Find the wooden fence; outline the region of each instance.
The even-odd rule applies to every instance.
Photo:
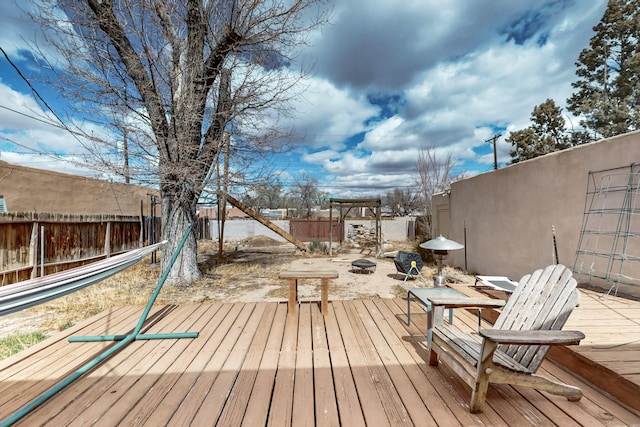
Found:
[[[31,213],[14,213],[0,213],[0,286],[68,269],[140,247],[147,243],[160,240],[160,220],[136,216],[98,215],[78,215]],[[155,225],[156,233],[152,232]]]
[[[316,241],[329,241],[329,229],[330,227],[329,220],[324,219],[320,220],[292,219],[290,222],[290,233],[300,240],[307,242]],[[332,241],[339,241],[344,239],[344,223],[340,223],[336,220],[334,220],[331,226],[332,236]]]

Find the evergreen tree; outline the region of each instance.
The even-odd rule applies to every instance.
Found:
[[[639,113],[640,92],[639,79],[640,54],[638,44],[640,37],[640,0],[610,0],[601,21],[593,28],[595,33],[590,42],[590,47],[582,51],[576,64],[578,80],[571,85],[578,90],[567,101],[569,111],[582,118],[581,125],[589,131],[592,140],[612,136],[639,129],[640,120]]]
[[[533,158],[570,147],[572,144],[572,137],[566,132],[565,127],[566,123],[562,115],[562,109],[556,106],[555,102],[551,99],[547,99],[546,101],[535,107],[531,115],[532,125],[522,130],[511,132],[505,141],[512,144],[515,148],[509,152],[513,163]]]

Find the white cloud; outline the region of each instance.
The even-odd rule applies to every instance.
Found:
[[[287,179],[311,168],[321,168],[317,175],[326,179],[336,197],[360,192],[377,191],[410,181],[420,146],[431,146],[444,155],[451,153],[460,167],[473,173],[489,170],[493,165],[492,147],[485,141],[499,131],[503,133],[497,144],[499,163],[508,162],[510,146],[504,141],[509,132],[527,127],[532,109],[550,97],[562,108],[572,92],[571,82],[576,79],[574,62],[593,34],[592,27],[598,23],[606,6],[606,0],[479,0],[471,2],[444,2],[437,0],[350,0],[336,3],[331,23],[315,32],[302,58],[307,63],[314,63],[315,75],[308,80],[308,90],[292,102],[296,115],[290,123],[296,129],[295,153],[290,153]],[[64,133],[0,109],[0,129],[20,131],[21,143],[72,150],[74,141]],[[30,38],[34,32],[30,26],[12,23],[16,15],[2,2],[0,20],[6,30],[0,37],[1,46],[22,46],[19,37]],[[37,105],[27,97],[0,85],[0,99],[11,99],[11,105]],[[10,70],[3,71],[0,76],[6,84]]]
[[[296,112],[294,123],[296,134],[304,137],[301,144],[306,148],[330,147],[336,150],[344,149],[344,139],[366,130],[365,122],[369,118],[378,114],[378,109],[367,102],[365,95],[355,95],[346,90],[338,88],[326,80],[314,77],[310,82],[308,89],[297,101],[294,108]]]
[[[325,150],[307,154],[303,155],[302,158],[305,162],[317,164],[321,164],[332,159],[340,157],[340,153],[336,151],[332,150]]]
[[[40,106],[31,95],[18,92],[7,85],[0,79],[0,104],[4,108],[0,108],[0,129],[24,130],[36,128],[46,128],[50,126],[32,118],[35,117],[41,120],[52,122],[51,115],[47,116]]]

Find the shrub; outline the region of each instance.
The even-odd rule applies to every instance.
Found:
[[[308,251],[311,253],[315,253],[328,254],[328,248],[327,244],[318,240],[313,240],[308,246]]]

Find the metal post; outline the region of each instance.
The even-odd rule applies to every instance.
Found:
[[[40,260],[41,258],[40,269],[40,277],[44,277],[44,226],[41,226],[41,240],[40,238],[41,253]]]
[[[334,201],[330,200],[329,215],[329,256],[332,256],[332,245],[333,241],[332,237],[333,233],[333,221],[332,223],[333,217],[332,213],[333,211],[333,202]]]

